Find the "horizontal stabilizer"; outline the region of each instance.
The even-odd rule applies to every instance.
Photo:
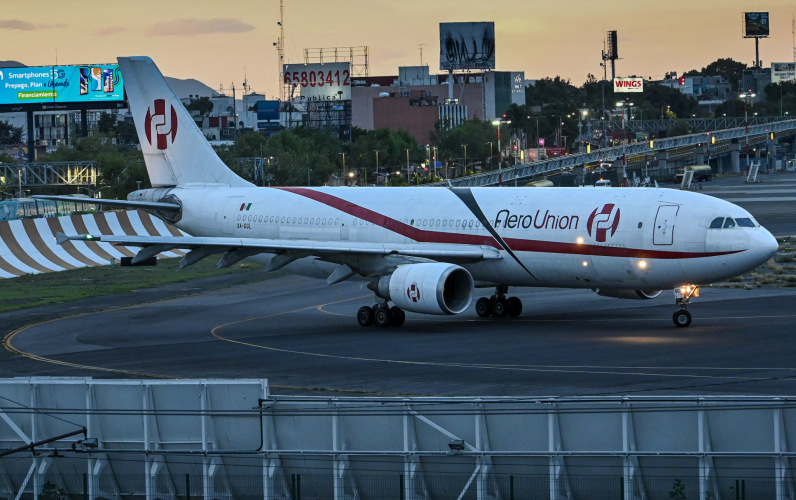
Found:
[[[67,196],[43,195],[35,195],[31,197],[35,199],[68,202],[72,202],[84,204],[102,205],[145,209],[165,211],[179,211],[182,207],[176,203],[117,200],[90,198],[84,198]]]

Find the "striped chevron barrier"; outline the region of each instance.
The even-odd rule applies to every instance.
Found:
[[[123,257],[132,257],[139,249],[128,247],[115,247],[107,243],[92,241],[70,241],[57,246],[55,234],[61,232],[68,235],[87,234],[157,236],[162,235],[185,236],[180,230],[142,211],[121,211],[59,217],[4,221],[0,222],[0,278],[11,278],[23,275],[59,271],[84,267],[108,265],[112,259],[119,260]],[[159,258],[177,257],[186,254],[179,249],[159,254]]]

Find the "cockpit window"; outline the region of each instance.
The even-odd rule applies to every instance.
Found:
[[[739,227],[756,227],[756,226],[754,222],[751,218],[737,218],[735,219]]]
[[[713,220],[710,225],[710,228],[714,229],[718,229],[722,227],[724,219],[723,217],[718,217]]]
[[[724,223],[723,228],[732,228],[736,226],[735,220],[732,218],[728,218],[730,217],[726,218]]]

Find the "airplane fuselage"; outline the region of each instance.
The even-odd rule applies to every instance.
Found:
[[[646,289],[672,288],[684,283],[705,284],[733,277],[763,263],[770,253],[773,237],[756,223],[748,212],[733,204],[709,196],[669,189],[637,188],[610,189],[594,188],[384,188],[222,188],[182,187],[169,190],[183,205],[183,219],[176,225],[191,235],[346,242],[417,243],[454,243],[494,248],[502,258],[460,263],[479,285],[503,284],[507,285],[585,288]],[[326,278],[338,264],[315,259],[301,259],[291,264],[290,271]],[[710,228],[711,222],[721,217],[753,221],[752,227]]]

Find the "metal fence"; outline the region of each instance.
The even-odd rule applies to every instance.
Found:
[[[402,474],[369,474],[353,475],[336,492],[334,474],[322,474],[292,474],[287,488],[278,496],[267,495],[261,475],[219,477],[206,483],[199,474],[168,478],[160,475],[152,485],[145,475],[100,475],[90,484],[89,474],[55,475],[45,474],[17,489],[9,485],[21,480],[7,477],[0,481],[0,498],[31,498],[48,500],[105,498],[110,499],[242,499],[336,500],[345,499],[379,500],[486,499],[593,500],[597,499],[626,500],[640,498],[651,500],[693,499],[708,500],[728,499],[733,500],[776,499],[777,486],[774,480],[735,478],[718,479],[706,488],[705,497],[700,497],[700,478],[691,476],[648,477],[639,480],[639,484],[629,484],[623,476],[571,476],[552,483],[548,475],[518,474],[506,475],[486,474],[477,484],[469,475],[451,474],[428,474],[414,480],[418,484],[408,487]]]

